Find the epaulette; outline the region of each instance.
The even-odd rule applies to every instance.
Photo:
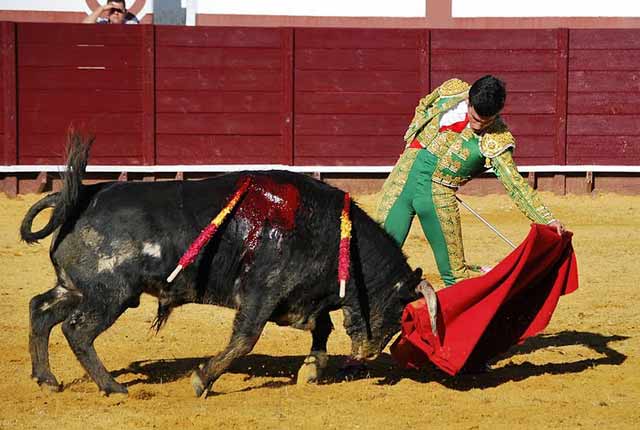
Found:
[[[456,95],[463,93],[469,90],[470,86],[469,84],[457,78],[453,78],[446,81],[438,88],[439,95],[444,97]]]
[[[504,122],[499,117],[495,121],[481,138],[479,147],[482,155],[487,158],[493,158],[499,155],[509,148],[515,148],[515,139]]]

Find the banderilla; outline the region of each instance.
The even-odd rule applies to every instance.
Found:
[[[490,223],[486,220],[472,208],[458,197],[459,196],[455,195],[456,200],[464,207],[496,234],[505,242],[509,245],[514,249],[516,248],[516,245],[512,242],[504,235],[499,231]]]

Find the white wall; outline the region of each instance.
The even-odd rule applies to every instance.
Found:
[[[259,15],[377,17],[425,17],[427,1],[432,2],[441,0],[249,0],[182,0],[183,6],[187,6],[190,11],[202,14],[236,14]],[[640,17],[640,0],[452,0],[452,16],[457,17]],[[86,0],[0,0],[0,10],[71,12],[82,12],[91,13]],[[145,1],[143,9],[137,16],[141,19],[145,14],[153,12],[153,0],[127,0],[128,7],[139,1]],[[102,4],[107,0],[97,0]]]
[[[343,0],[197,0],[197,14],[231,14],[266,15],[313,16],[375,17],[425,17],[426,0],[373,0],[365,1]]]
[[[640,0],[452,0],[452,17],[458,17],[640,17]]]
[[[0,10],[31,11],[60,12],[81,12],[90,13],[91,11],[86,0],[0,0]],[[146,0],[142,10],[136,15],[140,20],[148,13],[153,12],[153,0]],[[125,0],[128,8],[135,3],[142,0]],[[103,4],[108,0],[98,0],[98,3]]]

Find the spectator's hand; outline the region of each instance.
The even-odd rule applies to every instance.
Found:
[[[106,4],[102,6],[102,12],[109,12],[113,9],[119,10],[122,11],[122,10],[119,6],[119,5],[111,3],[106,3]]]
[[[555,228],[558,233],[558,235],[562,235],[566,230],[565,226],[559,221],[557,220],[555,220],[548,224],[548,225],[554,228]]]

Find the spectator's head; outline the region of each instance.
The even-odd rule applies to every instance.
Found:
[[[108,18],[111,24],[123,24],[127,15],[126,5],[125,0],[108,0],[107,4],[112,6],[108,13],[109,13]]]
[[[502,81],[491,75],[486,75],[476,81],[471,87],[469,91],[469,118],[471,128],[475,131],[482,131],[492,124],[499,113],[503,109],[506,97],[506,90],[505,85]]]

